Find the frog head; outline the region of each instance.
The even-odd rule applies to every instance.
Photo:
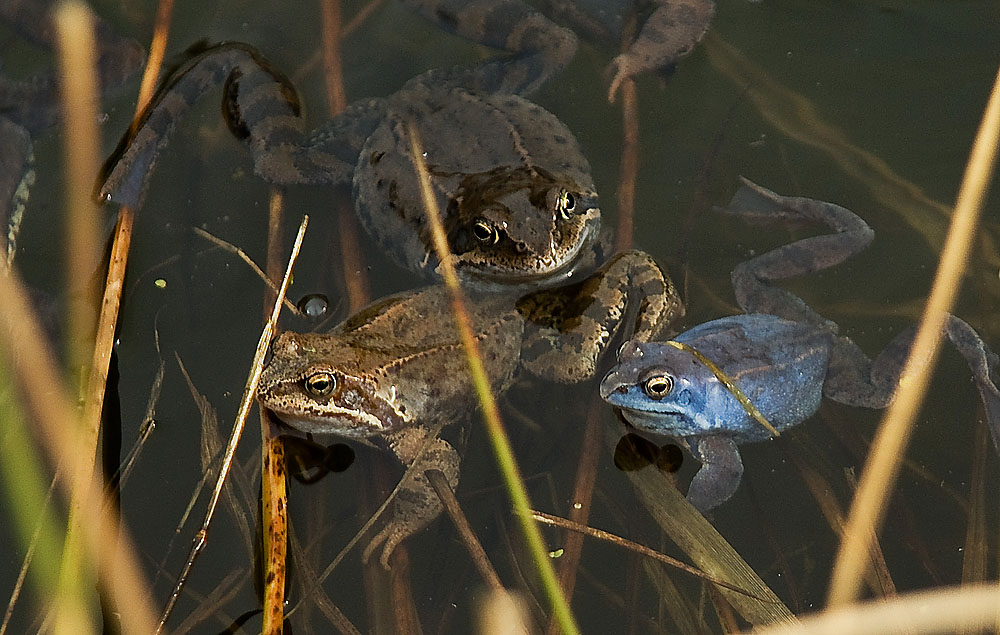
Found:
[[[303,334],[283,332],[272,341],[269,360],[264,367],[257,393],[261,405],[270,410],[284,423],[300,431],[312,433],[330,433],[360,439],[384,434],[411,423],[403,408],[397,403],[395,387],[372,369],[365,357],[365,351],[342,345],[336,338],[325,334]]]
[[[688,352],[662,343],[646,343],[633,340],[625,343],[619,351],[619,362],[601,381],[600,394],[604,400],[620,409],[626,420],[639,430],[673,436],[701,435],[713,429],[713,419],[710,415],[711,396],[719,382],[713,373]]]
[[[558,178],[538,166],[495,169],[485,174],[467,176],[449,203],[446,227],[453,265],[462,277],[504,284],[545,283],[563,281],[581,266],[597,241],[600,231],[600,211],[594,186]]]

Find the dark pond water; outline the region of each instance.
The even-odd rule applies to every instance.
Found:
[[[986,2],[850,2],[722,0],[707,38],[666,83],[645,76],[638,81],[640,167],[636,184],[635,245],[650,252],[684,288],[688,326],[736,311],[728,276],[735,263],[808,232],[746,226],[711,211],[728,201],[742,175],[777,192],[837,202],[864,217],[876,231],[875,244],[842,266],[786,284],[873,354],[916,316],[929,285],[968,151],[1000,57],[1000,9]],[[163,602],[187,552],[194,521],[176,529],[202,477],[203,422],[178,361],[219,418],[207,428],[225,436],[231,426],[258,333],[263,285],[242,261],[192,233],[198,227],[241,248],[259,263],[265,256],[268,186],[254,176],[248,155],[219,118],[216,92],[189,116],[155,170],[146,205],[138,215],[118,346],[124,449],[135,441],[158,364],[165,363],[165,381],[156,409],[157,425],[121,494],[125,523],[137,542],[159,606]],[[821,607],[838,540],[796,466],[798,457],[827,480],[841,510],[849,503],[845,471],[860,471],[864,446],[878,422],[878,413],[827,404],[790,438],[746,448],[744,486],[713,518],[715,525],[795,613]],[[964,363],[951,352],[934,378],[883,536],[887,566],[900,591],[960,582],[964,571],[978,405]],[[320,9],[312,3],[220,2],[176,5],[169,52],[176,54],[199,39],[249,41],[295,81],[313,125],[327,117],[320,56]],[[585,420],[596,408],[611,436],[622,433],[609,409],[593,401],[596,383],[565,387],[526,380],[501,402],[535,507],[568,516]],[[226,502],[171,624],[202,633],[218,632],[255,607],[253,533],[257,515],[259,433],[252,418],[240,448],[235,510]],[[389,94],[409,78],[429,68],[474,61],[486,51],[439,30],[388,0],[342,41],[347,98]],[[299,562],[321,571],[360,526],[359,499],[375,502],[396,474],[389,460],[359,446],[354,466],[308,487],[293,482],[289,496],[295,535],[305,550],[292,567],[292,603],[303,597]],[[608,50],[584,45],[569,67],[533,97],[572,129],[592,164],[607,224],[615,225],[623,130],[621,108],[605,100]],[[572,604],[587,633],[678,631],[640,560],[613,547],[587,542]],[[472,615],[484,589],[449,523],[442,520],[408,542],[412,595],[424,632],[470,633]],[[478,418],[471,420],[458,496],[506,585],[528,592],[535,588]],[[286,245],[302,212],[312,218],[290,297],[322,292],[330,298],[336,319],[347,315],[333,190],[297,186],[286,191]],[[20,265],[32,285],[58,289],[59,136],[53,131],[37,141],[39,180],[21,241]],[[590,524],[679,556],[601,446]],[[996,196],[990,200],[956,311],[1000,349]],[[354,550],[322,588],[362,632],[373,632],[393,610],[384,581],[366,579]],[[362,235],[362,252],[373,297],[419,285],[422,281],[389,263]],[[96,9],[127,34],[148,42],[155,10],[148,2],[98,2]],[[130,118],[137,84],[106,104],[105,147],[110,152]],[[295,617],[295,632],[329,632],[333,628],[312,602]],[[995,563],[996,499],[988,496],[984,520],[990,540],[986,562]],[[704,587],[686,575],[666,572],[696,608]],[[2,588],[11,588],[21,557],[20,549],[5,549]],[[15,614],[14,633],[28,627],[32,610],[24,603]],[[996,491],[996,460],[989,456],[986,491]],[[365,3],[350,0],[342,7],[345,20],[357,15]],[[679,475],[683,489],[693,470],[689,457]],[[556,550],[566,537],[551,530],[545,536]],[[718,631],[717,617],[710,608],[704,620]],[[205,502],[198,501],[191,516],[200,520]],[[245,632],[255,632],[260,618],[251,617]]]

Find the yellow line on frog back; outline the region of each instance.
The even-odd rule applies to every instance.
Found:
[[[735,383],[722,369],[706,356],[696,349],[682,342],[670,340],[666,344],[691,354],[709,369],[715,376],[740,403],[746,411],[770,433],[776,437],[780,436],[778,431]]]

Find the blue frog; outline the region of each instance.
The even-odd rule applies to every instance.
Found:
[[[766,439],[809,418],[818,408],[823,396],[849,405],[880,408],[888,405],[915,332],[911,327],[897,336],[872,362],[852,340],[838,334],[837,325],[819,315],[800,298],[770,283],[833,266],[867,247],[875,234],[863,219],[843,207],[811,199],[782,197],[745,180],[726,212],[760,220],[804,220],[826,224],[836,233],[807,238],[775,249],[738,265],[731,274],[737,301],[747,313],[706,322],[678,335],[672,342],[626,342],[620,349],[618,363],[601,382],[601,397],[621,410],[625,419],[640,431],[671,436],[685,445],[702,465],[689,486],[687,500],[704,513],[729,499],[737,490],[744,469],[737,445]],[[947,316],[945,334],[970,365],[995,444],[1000,450],[1000,392],[991,377],[998,360],[971,326],[954,316]],[[722,377],[709,367],[714,364]],[[742,403],[738,392],[749,401]]]

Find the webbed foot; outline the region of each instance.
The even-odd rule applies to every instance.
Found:
[[[692,479],[686,499],[703,514],[713,509],[730,498],[738,488],[744,469],[740,453],[734,440],[727,436],[705,436],[689,443],[691,451],[701,463],[701,467]]]
[[[440,470],[446,477],[453,490],[458,485],[460,459],[458,454],[450,444],[442,439],[430,436],[430,430],[420,427],[411,427],[385,436],[390,448],[407,469],[395,498],[392,517],[387,524],[369,543],[362,554],[363,561],[367,562],[372,554],[381,546],[379,561],[384,569],[389,569],[389,560],[394,550],[404,539],[428,526],[441,512],[443,505],[423,472],[432,469]]]
[[[615,57],[610,64],[606,73],[612,76],[608,91],[608,101],[612,104],[623,81],[643,72],[671,67],[677,60],[690,52],[704,36],[714,13],[714,3],[709,0],[667,0],[659,2],[658,6],[644,23],[636,39],[626,52]]]

